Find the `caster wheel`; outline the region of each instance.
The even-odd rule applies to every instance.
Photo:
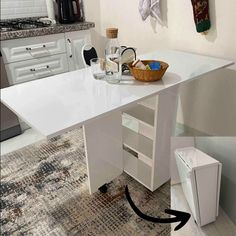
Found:
[[[105,184],[98,189],[101,193],[107,193],[107,191],[108,189],[106,184]]]

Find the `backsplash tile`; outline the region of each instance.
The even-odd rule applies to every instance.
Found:
[[[47,14],[46,5],[46,1],[44,0],[0,0],[1,6],[1,19],[18,18],[27,17],[42,16],[46,16]]]

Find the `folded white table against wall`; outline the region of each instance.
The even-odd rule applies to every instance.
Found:
[[[177,149],[175,152],[176,160],[183,191],[188,202],[191,210],[196,221],[198,225],[203,226],[212,222],[215,221],[218,215],[221,173],[222,166],[220,162],[211,157],[205,153],[193,147],[187,147],[189,148]]]

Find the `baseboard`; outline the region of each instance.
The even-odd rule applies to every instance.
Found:
[[[19,119],[20,125],[22,132],[31,128],[28,124],[26,124],[23,120]]]
[[[173,180],[173,182],[171,179],[171,186],[177,185],[182,183],[181,182],[177,180]]]
[[[212,136],[208,134],[193,128],[181,123],[176,123],[176,133],[175,131],[176,136],[189,136],[193,137],[198,136]]]

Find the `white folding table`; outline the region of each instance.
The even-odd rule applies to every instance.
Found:
[[[178,96],[178,86],[193,79],[198,79],[206,74],[233,64],[233,62],[225,60],[177,51],[161,51],[143,55],[139,58],[144,59],[156,59],[165,61],[169,64],[169,68],[161,81],[149,83],[136,82],[133,78],[124,76],[121,83],[116,85],[109,84],[104,81],[99,81],[94,79],[89,68],[62,74],[9,87],[1,90],[1,101],[10,109],[33,128],[37,130],[47,138],[51,138],[76,128],[83,126],[84,130],[88,174],[89,190],[92,195],[98,188],[111,181],[124,172],[123,143],[122,113],[127,110],[134,107],[140,102],[152,96],[159,95],[158,104],[155,109],[154,124],[154,140],[151,152],[153,156],[148,165],[144,167],[145,159],[145,155],[140,155],[141,162],[139,163],[132,160],[127,164],[131,170],[131,175],[137,179],[145,174],[143,184],[153,191],[167,181],[170,177],[169,169],[170,149],[170,140],[176,119],[176,115]],[[143,147],[146,153],[150,152],[148,144],[148,140],[142,137],[135,137],[135,134],[131,133],[130,137],[134,137],[134,145],[140,145],[142,153],[142,141],[146,143]],[[140,113],[145,119],[149,119],[148,114],[148,110]],[[150,177],[148,184],[145,183],[147,176]],[[145,168],[150,164],[152,169]],[[128,142],[132,143],[131,138]]]

